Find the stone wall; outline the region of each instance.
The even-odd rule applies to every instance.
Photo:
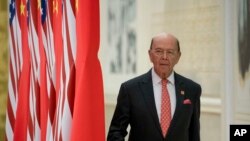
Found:
[[[6,7],[2,5],[7,3],[1,0],[0,3],[1,3],[0,16],[0,38],[1,49],[0,54],[0,140],[4,140],[5,134],[5,122],[6,116],[5,118],[6,111],[7,97],[7,93],[8,86],[7,88],[8,70],[8,39],[7,26],[8,18],[7,13],[8,15],[6,8],[2,8],[4,7]]]

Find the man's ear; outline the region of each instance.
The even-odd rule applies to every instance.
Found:
[[[152,62],[152,54],[151,50],[148,50],[148,54],[151,62]]]
[[[179,61],[181,56],[181,52],[178,53],[178,57],[176,63],[176,65]]]

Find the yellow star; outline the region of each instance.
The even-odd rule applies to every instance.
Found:
[[[76,0],[75,2],[75,6],[77,12],[78,10],[78,0]]]
[[[58,14],[58,1],[56,0],[57,1],[54,0],[53,3],[53,12],[57,12],[55,13]]]
[[[41,0],[37,0],[38,7],[39,11],[41,7]]]
[[[21,1],[20,9],[21,15],[25,15],[25,4],[24,6],[23,1]]]

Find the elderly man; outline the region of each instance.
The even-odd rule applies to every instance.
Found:
[[[200,141],[200,106],[201,86],[193,81],[178,74],[174,71],[174,67],[179,61],[181,54],[179,42],[175,36],[167,33],[160,33],[155,36],[152,39],[150,48],[148,52],[150,60],[153,64],[153,66],[147,73],[127,81],[121,85],[114,114],[112,119],[107,138],[108,141],[123,141],[127,133],[127,127],[130,125],[129,141]]]

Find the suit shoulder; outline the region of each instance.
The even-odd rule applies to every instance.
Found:
[[[150,79],[150,75],[147,73],[140,75],[130,79],[122,83],[122,85],[130,86],[138,84],[140,82],[147,81],[145,80]]]
[[[185,85],[189,85],[188,86],[197,88],[201,89],[201,85],[198,83],[192,80],[191,79],[178,74],[176,74],[178,78],[179,77],[185,84]]]

